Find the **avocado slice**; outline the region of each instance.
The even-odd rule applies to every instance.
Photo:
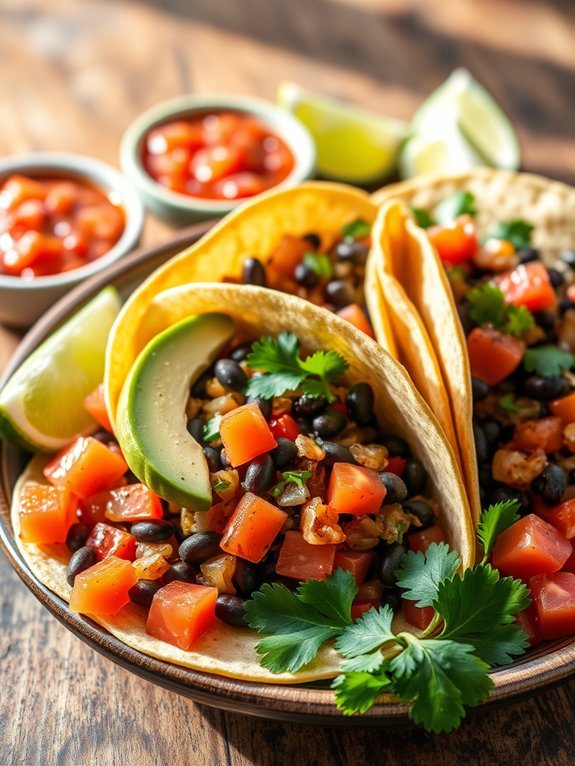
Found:
[[[185,410],[191,385],[215,360],[235,334],[235,325],[227,315],[213,313],[186,318],[156,336],[143,350],[132,367],[123,387],[118,409],[116,435],[130,469],[145,484],[162,498],[192,510],[206,510],[210,508],[212,493],[209,471],[202,447],[188,432]]]

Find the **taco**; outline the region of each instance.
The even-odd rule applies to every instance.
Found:
[[[243,600],[264,582],[296,583],[311,577],[321,578],[337,567],[351,570],[362,584],[354,609],[358,613],[381,601],[400,609],[402,597],[392,585],[397,556],[407,547],[424,550],[431,540],[446,540],[467,568],[474,560],[474,542],[465,492],[453,450],[402,366],[352,325],[299,298],[252,286],[201,284],[173,288],[156,297],[141,318],[146,334],[152,326],[155,334],[130,369],[121,396],[115,436],[104,431],[77,440],[56,457],[35,456],[14,491],[12,518],[22,553],[35,575],[79,612],[86,613],[127,644],[150,655],[188,667],[230,677],[267,682],[296,683],[335,676],[339,662],[333,648],[326,648],[299,672],[275,674],[263,668],[256,650],[257,634],[241,624]],[[178,611],[183,599],[194,597],[193,625]]]

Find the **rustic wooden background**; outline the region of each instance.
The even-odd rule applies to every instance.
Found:
[[[495,95],[515,124],[522,144],[524,168],[575,183],[575,4],[568,0],[152,0],[138,3],[98,0],[0,0],[0,155],[42,149],[79,151],[116,164],[119,137],[132,117],[162,99],[193,91],[229,91],[273,98],[278,80],[291,79],[386,113],[408,118],[421,99],[459,64],[468,67]],[[123,671],[77,640],[31,597],[0,554],[0,763],[10,766],[170,766],[376,764],[485,764],[569,766],[575,759],[575,682],[502,709],[475,713],[455,734],[433,737],[414,729],[341,731],[268,722],[201,707]],[[14,333],[0,327],[0,369],[7,360],[17,339]],[[150,219],[144,241],[151,244],[170,236],[166,226]]]

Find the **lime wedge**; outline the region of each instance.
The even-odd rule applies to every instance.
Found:
[[[93,430],[96,423],[83,407],[84,398],[103,380],[105,351],[108,334],[120,308],[120,296],[114,288],[107,287],[42,343],[25,361],[0,392],[0,435],[27,449],[53,451],[65,446],[75,435]]]
[[[320,95],[291,82],[280,83],[277,94],[277,103],[294,114],[308,129],[316,142],[317,154],[316,169],[321,176],[351,183],[366,184],[383,179],[392,173],[396,166],[400,147],[406,135],[406,124],[399,120],[372,113],[350,104]]]
[[[464,172],[476,167],[485,165],[486,163],[467,140],[456,124],[449,128],[445,127],[440,131],[416,134],[408,140],[402,150],[399,160],[399,173],[402,178],[409,178],[430,173],[442,173],[446,174]]]

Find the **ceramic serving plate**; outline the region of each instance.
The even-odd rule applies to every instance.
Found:
[[[12,566],[30,590],[58,620],[87,644],[118,664],[152,682],[188,697],[195,701],[226,710],[294,722],[341,726],[393,725],[407,722],[407,706],[400,704],[375,705],[363,716],[345,717],[336,709],[333,692],[324,683],[290,686],[238,681],[191,670],[150,657],[126,646],[88,618],[70,611],[67,604],[38,581],[31,572],[18,550],[10,522],[9,506],[14,485],[29,456],[22,451],[0,440],[0,542]],[[198,239],[206,231],[205,226],[198,226],[184,232],[167,244],[135,253],[127,258],[110,266],[66,296],[31,329],[14,354],[0,384],[10,376],[37,345],[83,304],[107,284],[114,284],[125,297],[152,271],[169,257]],[[575,638],[545,643],[513,665],[493,671],[495,686],[486,706],[533,694],[544,687],[561,682],[575,672]]]

